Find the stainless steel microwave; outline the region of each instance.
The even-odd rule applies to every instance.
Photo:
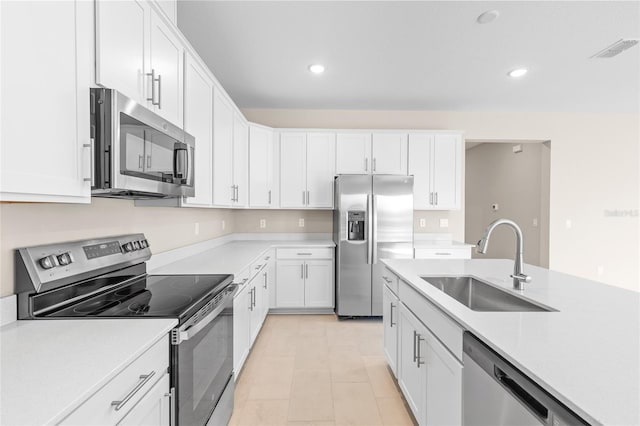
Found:
[[[147,199],[194,196],[194,170],[195,138],[135,101],[112,89],[91,88],[91,128],[93,152],[92,185],[92,196],[103,197],[137,199]]]

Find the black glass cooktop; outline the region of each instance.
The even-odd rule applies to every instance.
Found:
[[[50,317],[153,317],[176,318],[186,318],[202,306],[231,283],[232,275],[144,275],[109,291],[89,298],[80,302],[65,306],[57,310],[48,312],[43,316]]]

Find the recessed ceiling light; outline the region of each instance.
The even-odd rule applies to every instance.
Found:
[[[490,23],[497,19],[501,13],[497,10],[491,10],[483,13],[477,17],[477,23],[481,24],[485,24]]]
[[[325,67],[321,64],[312,64],[314,65],[310,65],[308,69],[313,73],[316,74],[321,74],[325,71]]]
[[[508,73],[508,77],[509,76],[513,78],[516,78],[524,76],[528,71],[526,68],[519,68],[513,70]]]

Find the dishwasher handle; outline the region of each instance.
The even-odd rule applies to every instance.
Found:
[[[547,420],[549,416],[549,409],[542,403],[520,385],[506,373],[496,365],[494,365],[494,376],[498,382],[523,404],[536,414],[541,419]]]

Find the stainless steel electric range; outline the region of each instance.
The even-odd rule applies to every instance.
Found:
[[[233,294],[236,290],[232,275],[147,275],[145,261],[151,257],[150,245],[142,233],[112,237],[44,245],[18,249],[16,253],[16,282],[18,294],[18,315],[20,319],[123,318],[177,318],[180,324],[171,331],[170,370],[173,397],[171,419],[180,426],[202,426],[206,424],[226,424],[233,409]]]

